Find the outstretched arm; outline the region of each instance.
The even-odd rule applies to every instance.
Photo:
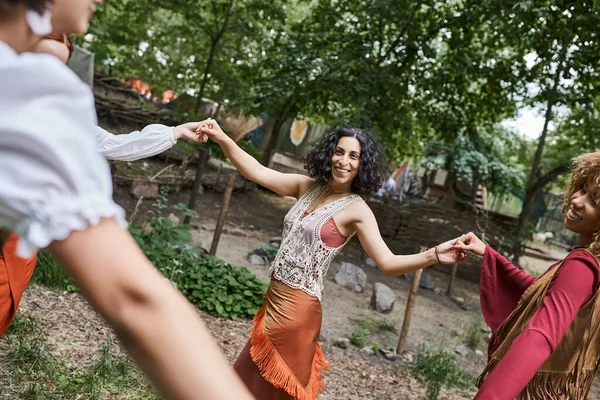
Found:
[[[438,257],[440,262],[444,264],[452,264],[462,262],[466,259],[463,253],[453,249],[456,239],[445,242],[424,252],[410,255],[394,255],[384,241],[380,233],[375,216],[369,206],[363,202],[358,202],[354,204],[356,208],[355,213],[359,217],[354,224],[358,237],[363,248],[368,255],[385,274],[389,276],[395,276],[413,272],[419,269],[438,263]]]
[[[526,386],[546,360],[557,347],[580,309],[592,296],[598,289],[598,285],[600,281],[600,272],[592,256],[582,251],[571,253],[557,272],[547,292],[542,305],[534,314],[525,330],[513,341],[509,349],[500,362],[483,383],[475,399],[480,400],[505,400],[514,399]]]
[[[478,238],[474,233],[471,232],[462,236],[455,247],[463,251],[467,251],[483,257],[482,267],[480,277],[480,295],[482,310],[485,320],[492,331],[496,331],[502,323],[512,313],[525,290],[537,279],[521,270]]]
[[[167,398],[184,400],[201,399],[248,399],[252,398],[234,372],[227,363],[194,308],[157,271],[149,262],[126,231],[112,219],[103,219],[98,225],[89,227],[82,231],[74,231],[65,240],[53,242],[48,249],[74,280],[91,303],[110,324],[131,356],[154,381]]]
[[[140,131],[134,131],[128,134],[115,135],[99,127],[96,127],[96,148],[98,152],[104,155],[107,159],[121,161],[133,161],[153,156],[161,153],[172,147],[178,139],[183,138],[192,141],[197,142],[201,141],[196,131],[200,123],[198,122],[190,122],[173,127],[157,124],[152,124],[145,127]]]
[[[282,173],[266,167],[261,164],[254,158],[243,150],[228,136],[224,133],[215,120],[209,118],[201,123],[199,130],[201,134],[205,135],[217,143],[236,168],[244,177],[281,195],[299,198],[303,193],[307,191],[314,182],[312,178],[300,174]]]

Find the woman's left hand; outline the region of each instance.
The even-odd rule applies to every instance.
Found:
[[[177,126],[173,128],[173,135],[176,140],[183,138],[195,142],[207,142],[207,136],[198,133],[197,130],[201,125],[201,122],[188,122],[190,123],[185,123]]]
[[[436,246],[435,250],[440,263],[445,264],[453,264],[465,262],[467,258],[465,251],[459,250],[453,247],[459,242],[459,238],[455,238],[440,244]]]

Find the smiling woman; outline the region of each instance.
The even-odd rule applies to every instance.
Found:
[[[312,149],[306,160],[305,167],[310,176],[281,173],[263,166],[237,146],[220,128],[214,120],[209,119],[201,123],[199,131],[219,144],[227,156],[245,177],[284,196],[296,197],[298,201],[289,211],[285,218],[282,243],[270,270],[271,281],[264,304],[254,319],[254,326],[247,344],[239,356],[234,367],[256,398],[265,400],[284,399],[312,400],[324,389],[323,373],[328,367],[318,342],[322,318],[321,305],[324,278],[332,260],[352,237],[357,234],[363,248],[386,275],[398,275],[411,272],[438,262],[446,264],[462,262],[464,254],[451,249],[456,240],[449,241],[423,253],[411,255],[394,255],[383,241],[373,213],[359,195],[369,195],[379,188],[383,176],[381,151],[367,132],[358,128],[339,128],[334,130]]]
[[[600,322],[600,273],[598,261],[600,254],[600,152],[582,155],[574,160],[571,179],[566,191],[563,210],[565,227],[579,235],[581,244],[563,260],[549,268],[547,272],[537,279],[517,268],[471,233],[465,235],[455,247],[484,256],[481,275],[481,304],[486,321],[494,332],[490,342],[488,364],[478,381],[479,391],[475,399],[513,399],[520,394],[522,398],[537,400],[545,399],[556,400],[563,399],[586,400],[596,370],[600,362],[600,336],[596,333]]]

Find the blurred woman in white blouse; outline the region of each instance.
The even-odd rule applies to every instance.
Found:
[[[11,231],[19,236],[16,251],[19,256],[29,256],[39,247],[46,247],[78,285],[91,304],[111,325],[126,349],[169,399],[247,399],[251,397],[223,358],[195,310],[156,270],[142,253],[126,230],[123,210],[113,202],[110,172],[106,161],[96,150],[94,127],[96,123],[92,92],[70,71],[53,56],[28,53],[41,38],[53,31],[63,33],[83,33],[99,0],[0,0],[0,183],[0,225],[5,239]],[[13,306],[10,296],[10,276],[0,269],[0,311]]]

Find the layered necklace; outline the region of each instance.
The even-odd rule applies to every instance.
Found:
[[[333,188],[329,185],[326,185],[319,194],[306,211],[308,213],[312,212],[321,206],[325,204],[330,197],[340,195],[335,199],[333,201],[337,200],[351,194],[351,192],[347,189],[339,189]]]

